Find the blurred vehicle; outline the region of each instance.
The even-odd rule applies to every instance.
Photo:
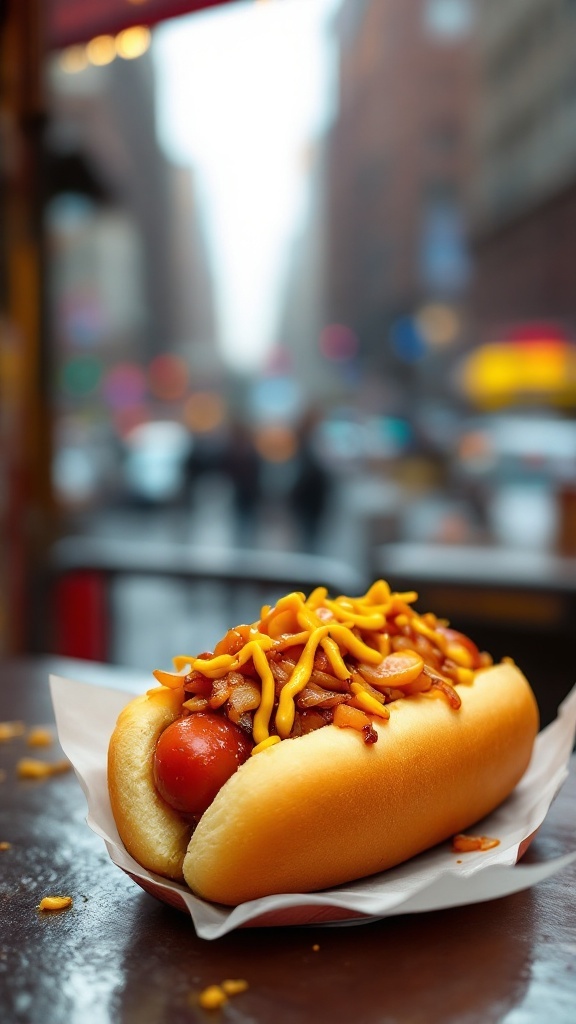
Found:
[[[174,503],[183,499],[186,489],[186,465],[193,448],[193,437],[181,423],[166,420],[149,422],[133,428],[124,439],[124,457],[123,470],[125,494],[128,501],[137,504],[155,506]]]
[[[517,414],[485,415],[464,424],[455,452],[455,472],[461,485],[483,511],[487,528],[496,541],[516,547],[521,546],[548,548],[554,544],[558,528],[558,494],[561,488],[576,481],[576,422],[547,414]]]
[[[316,432],[314,442],[320,455],[333,471],[348,474],[353,471],[361,472],[370,464],[382,462],[386,463],[405,454],[412,440],[412,430],[407,420],[391,416],[366,415],[353,407],[337,407],[325,416]]]

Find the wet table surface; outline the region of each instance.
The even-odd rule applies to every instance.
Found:
[[[211,942],[197,938],[188,917],[144,892],[110,862],[102,841],[85,825],[85,799],[72,772],[41,781],[17,780],[14,768],[19,757],[34,755],[50,761],[60,756],[57,747],[33,751],[22,736],[0,744],[0,842],[12,844],[0,852],[0,1004],[2,1024],[178,1024],[191,1021],[250,1022],[358,1022],[362,1024],[480,1022],[572,1024],[576,1017],[576,863],[528,891],[484,904],[345,927],[242,930]],[[48,684],[49,671],[99,684],[140,690],[148,681],[132,672],[52,658],[0,662],[0,721],[22,720],[28,727],[53,723]],[[570,852],[576,846],[576,762],[573,757],[570,775],[525,859],[534,863]],[[196,1003],[199,991],[226,978],[246,978],[250,988],[219,1010],[205,1011]],[[36,909],[41,897],[57,892],[73,896],[71,909],[44,915]]]

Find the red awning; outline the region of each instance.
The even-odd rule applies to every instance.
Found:
[[[47,43],[50,49],[58,49],[86,41],[101,34],[115,34],[136,24],[151,26],[165,19],[232,2],[234,0],[46,0],[46,31]]]

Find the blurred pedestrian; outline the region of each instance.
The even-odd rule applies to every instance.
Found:
[[[321,546],[323,528],[332,490],[332,478],[320,454],[317,436],[317,416],[310,412],[303,418],[298,431],[298,444],[295,480],[289,495],[289,501],[294,519],[300,548],[309,553],[317,552]]]
[[[242,420],[231,424],[227,448],[223,460],[223,468],[232,486],[232,501],[235,519],[235,535],[238,546],[253,546],[256,538],[256,531],[261,501],[261,474],[260,459],[255,447],[251,431]]]

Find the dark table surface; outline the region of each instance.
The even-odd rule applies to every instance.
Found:
[[[196,937],[189,918],[142,891],[110,861],[102,843],[85,824],[85,800],[72,772],[40,781],[16,779],[16,760],[32,754],[48,760],[60,756],[57,746],[34,752],[22,737],[0,744],[0,840],[12,845],[0,853],[0,1018],[4,1024],[178,1024],[191,1021],[270,1022],[358,1022],[362,1024],[506,1021],[510,1024],[573,1023],[576,1007],[576,863],[529,890],[489,903],[413,916],[407,915],[353,927],[242,930],[210,943]],[[96,683],[140,689],[136,673],[60,658],[0,662],[0,721],[21,720],[28,726],[53,723],[48,684],[49,671]],[[531,863],[552,858],[574,849],[576,828],[576,764],[573,759],[570,776],[525,858]],[[218,1011],[203,1011],[195,1001],[201,988],[229,977],[247,979],[250,988]],[[57,892],[73,896],[71,909],[44,915],[36,910],[41,897]]]

